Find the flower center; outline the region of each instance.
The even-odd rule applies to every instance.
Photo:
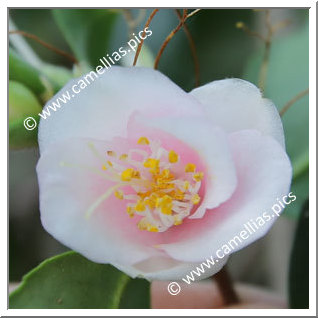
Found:
[[[126,210],[128,214],[132,218],[136,215],[142,216],[137,225],[140,230],[146,230],[152,232],[163,232],[172,226],[182,224],[184,218],[189,216],[194,206],[198,204],[201,199],[198,193],[200,189],[204,173],[196,171],[196,166],[192,163],[188,163],[182,166],[180,163],[180,156],[173,150],[169,151],[162,147],[158,141],[151,141],[145,137],[141,137],[138,141],[138,145],[146,145],[148,151],[140,149],[132,149],[126,154],[117,155],[114,151],[107,151],[107,155],[110,159],[102,166],[102,170],[106,173],[110,173],[118,180],[118,184],[113,187],[113,192],[117,199],[127,201]],[[139,160],[134,159],[138,156]]]

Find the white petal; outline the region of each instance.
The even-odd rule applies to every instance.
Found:
[[[202,219],[192,220],[191,229],[193,236],[184,240],[180,237],[178,242],[174,244],[167,244],[161,246],[170,256],[180,261],[195,262],[207,257],[216,255],[216,251],[226,244],[243,230],[247,229],[243,226],[253,218],[254,221],[266,211],[271,218],[254,233],[249,235],[247,239],[242,239],[237,247],[233,244],[236,251],[250,244],[267,233],[277,218],[271,209],[273,205],[277,203],[277,198],[280,199],[289,192],[292,174],[292,170],[289,158],[278,142],[271,137],[263,136],[258,131],[243,131],[231,134],[230,139],[232,149],[235,160],[238,177],[238,184],[235,192],[229,200],[217,208],[207,211]]]
[[[151,239],[145,239],[149,244],[145,244],[130,238],[136,238],[136,233],[142,235],[150,234],[141,232],[137,227],[135,218],[131,219],[126,213],[126,203],[122,200],[118,200],[114,195],[110,195],[109,199],[101,202],[88,219],[87,213],[92,204],[115,183],[105,179],[101,168],[104,162],[100,159],[109,147],[108,143],[83,139],[71,139],[56,144],[46,149],[42,154],[37,166],[37,170],[40,192],[40,202],[41,220],[44,227],[51,235],[68,247],[80,253],[92,261],[100,263],[107,263],[118,262],[129,265],[146,259],[163,253],[151,246]],[[93,142],[100,157],[88,147],[88,142]]]
[[[203,161],[207,169],[205,173],[204,179],[206,183],[205,196],[198,209],[190,218],[201,218],[204,214],[207,208],[211,209],[219,205],[230,198],[236,187],[237,182],[234,162],[232,158],[227,135],[219,128],[212,127],[211,123],[203,118],[182,118],[174,117],[158,118],[150,120],[142,116],[134,116],[135,123],[133,128],[137,131],[136,127],[139,126],[141,130],[145,127],[153,129],[157,129],[170,134],[173,138],[177,138],[187,145],[197,153]]]
[[[60,103],[60,107],[55,112],[51,110],[51,115],[46,119],[41,119],[39,127],[39,144],[41,152],[51,144],[68,138],[77,137],[91,138],[101,140],[110,140],[115,136],[126,136],[127,120],[133,112],[139,111],[150,116],[164,116],[168,114],[185,115],[195,115],[203,111],[201,105],[190,95],[186,93],[168,78],[159,72],[146,68],[135,67],[127,68],[114,66],[98,77],[93,81],[88,76],[87,79],[92,83],[77,94],[72,93],[72,86],[78,83],[79,78],[72,80],[47,103],[45,108],[52,104],[56,99],[69,91],[70,95],[75,95],[66,104]],[[79,90],[79,84],[75,89]]]
[[[281,120],[278,112],[275,106],[270,100],[262,98],[260,90],[254,85],[249,82],[239,79],[229,79],[214,81],[191,91],[190,94],[196,98],[204,105],[209,118],[215,125],[223,127],[227,132],[233,132],[245,129],[255,129],[261,131],[262,133],[273,137],[284,147],[284,134]]]
[[[174,260],[170,258],[162,256],[163,257],[154,257],[136,264],[132,266],[123,266],[119,264],[112,264],[116,267],[130,276],[136,278],[134,277],[144,278],[150,281],[157,280],[181,280],[184,278],[186,282],[192,283],[191,277],[196,281],[202,280],[215,274],[227,263],[227,257],[220,260],[213,265],[205,260],[202,261],[208,266],[197,263],[182,262]],[[199,275],[197,275],[191,271],[196,271]],[[202,271],[198,270],[197,271],[197,267],[203,270]]]

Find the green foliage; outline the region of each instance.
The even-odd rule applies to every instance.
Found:
[[[73,75],[71,71],[64,67],[57,66],[52,64],[45,64],[43,68],[42,69],[43,74],[52,82],[54,93],[58,92],[69,80],[73,78]]]
[[[110,265],[98,264],[90,261],[75,252],[68,252],[47,260],[34,269],[24,277],[21,286],[10,295],[9,302],[9,307],[12,309],[16,308],[59,309],[82,309],[93,308],[97,309],[116,308],[149,308],[150,298],[149,282],[138,279],[132,279],[120,271]]]
[[[124,309],[145,309],[150,307],[150,285],[148,281],[144,279],[130,279],[128,283],[125,288],[121,297],[119,308]]]
[[[33,130],[27,130],[24,126],[24,121],[26,117],[32,116],[36,119],[38,125],[38,114],[42,109],[39,102],[36,97],[31,90],[24,85],[18,82],[13,81],[9,81],[9,145],[11,149],[21,149],[21,148],[37,146],[37,127]]]
[[[9,123],[9,145],[11,149],[19,149],[37,146],[38,125],[39,123],[38,116],[33,118],[37,121],[37,126],[35,129],[31,130],[27,130],[24,126],[24,122],[25,118],[21,118],[13,121]]]
[[[264,96],[271,99],[280,110],[285,104],[299,93],[309,87],[309,60],[308,49],[309,45],[308,28],[308,24],[301,30],[273,41],[270,55],[267,79],[265,89]],[[297,197],[297,205],[292,205],[286,209],[286,214],[296,216],[299,212],[304,199],[308,198],[308,183],[302,181],[308,176],[309,150],[309,97],[305,96],[293,105],[284,115],[282,119],[285,133],[287,151],[291,159],[294,171],[293,190]],[[256,84],[257,86],[260,67],[264,51],[260,51],[248,62],[244,78]],[[296,184],[301,181],[303,183]]]
[[[308,200],[303,208],[298,224],[293,246],[290,263],[289,282],[289,304],[290,308],[295,309],[304,309],[309,308],[309,219]]]
[[[10,49],[9,52],[9,79],[20,82],[26,86],[34,93],[39,96],[45,92],[45,87],[42,82],[40,77],[41,75],[39,71],[35,68],[30,65],[21,58],[19,57],[17,53]]]
[[[9,81],[9,122],[28,116],[39,113],[42,109],[40,104],[35,95],[24,85],[18,82],[14,81]]]
[[[85,61],[88,65],[93,66],[97,65],[100,58],[107,53],[109,42],[113,28],[113,26],[117,16],[117,12],[113,10],[85,9],[53,9],[53,15],[60,29],[75,55],[80,62]]]

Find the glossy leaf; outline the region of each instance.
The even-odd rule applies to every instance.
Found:
[[[308,200],[303,208],[298,224],[295,237],[290,261],[289,284],[289,302],[290,308],[295,309],[304,309],[309,308],[309,219]]]
[[[24,125],[24,122],[25,118],[18,119],[13,121],[9,123],[9,145],[11,149],[19,149],[33,147],[37,146],[38,127],[39,121],[38,116],[34,116],[33,118],[34,118],[36,122],[36,126],[37,127],[32,130],[27,130]],[[33,125],[32,120],[29,124]]]
[[[11,294],[9,300],[9,308],[48,308],[52,309],[63,308],[83,309],[88,308],[102,309],[109,308],[149,308],[149,283],[140,279],[134,280],[110,265],[93,263],[82,256],[74,252],[68,252],[52,258],[45,261],[25,276],[20,287]]]
[[[45,64],[42,70],[43,74],[52,82],[54,93],[58,92],[73,76],[71,71],[64,67],[58,66],[51,64]]]
[[[41,80],[41,75],[39,71],[35,68],[30,65],[21,58],[19,57],[17,53],[10,49],[9,52],[9,79],[20,82],[26,86],[34,93],[38,96],[45,92],[45,87]]]
[[[53,15],[60,29],[71,48],[74,54],[78,59],[80,61],[84,61],[91,66],[94,66],[98,64],[99,59],[106,55],[110,38],[114,23],[118,14],[115,10],[97,9],[53,9]]]

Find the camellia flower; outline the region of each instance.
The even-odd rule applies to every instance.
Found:
[[[40,206],[42,223],[46,230],[62,243],[95,262],[112,264],[129,275],[153,279],[180,279],[208,258],[215,255],[216,250],[242,231],[244,223],[261,215],[289,191],[291,179],[291,165],[285,151],[283,129],[279,114],[271,101],[262,98],[260,91],[251,83],[238,79],[227,79],[213,82],[186,93],[158,71],[136,67],[130,68],[112,67],[48,118],[40,121],[39,132],[40,159],[37,168],[40,190]],[[276,218],[272,218],[240,244],[236,250],[244,247],[264,235],[271,227]],[[226,255],[200,277],[203,278],[214,274],[226,263]],[[77,81],[73,80],[67,84],[59,94],[70,90]]]

